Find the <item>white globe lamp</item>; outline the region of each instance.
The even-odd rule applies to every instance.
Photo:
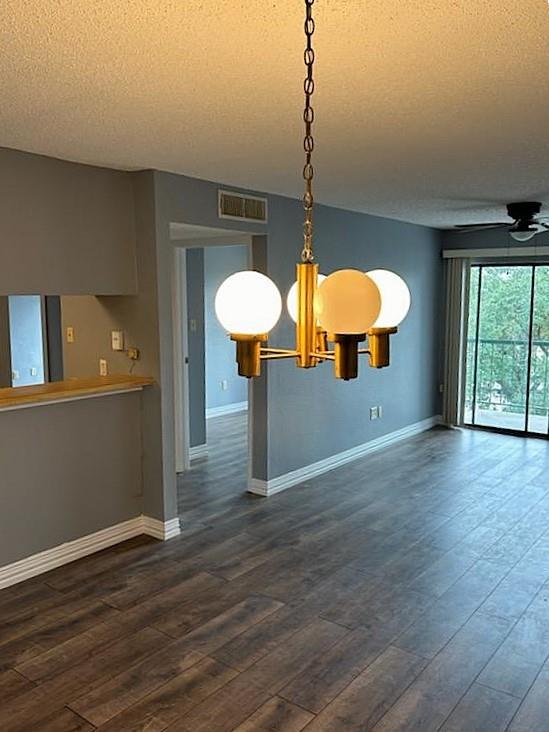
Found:
[[[377,319],[381,310],[381,297],[378,287],[370,277],[361,271],[353,269],[337,270],[326,278],[317,289],[315,304],[315,311],[322,328],[330,334],[341,334],[354,335],[365,334]]]
[[[402,322],[408,313],[411,303],[411,297],[409,289],[405,281],[398,275],[390,270],[380,269],[376,269],[366,273],[376,284],[381,294],[381,309],[379,314],[372,327],[375,328],[395,328]]]
[[[240,271],[229,276],[220,286],[215,297],[215,312],[220,323],[230,334],[253,335],[265,335],[275,326],[279,319],[282,308],[282,302],[279,290],[270,278],[256,271]]]
[[[294,282],[288,293],[287,297],[286,302],[288,313],[293,321],[297,324],[298,308],[298,283]],[[326,276],[320,273],[317,278],[317,287],[326,279]]]

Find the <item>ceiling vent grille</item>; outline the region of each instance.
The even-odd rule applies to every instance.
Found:
[[[219,190],[218,203],[218,214],[220,218],[254,222],[267,222],[267,199],[253,196],[247,196],[237,193],[223,190]]]

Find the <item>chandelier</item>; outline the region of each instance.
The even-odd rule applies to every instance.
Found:
[[[397,327],[407,315],[410,305],[410,292],[404,280],[393,272],[381,268],[364,273],[355,269],[338,270],[327,276],[320,274],[313,253],[313,198],[312,185],[314,173],[312,162],[314,143],[312,132],[314,112],[311,102],[315,86],[313,74],[315,55],[312,43],[315,25],[312,15],[313,0],[305,0],[305,29],[306,43],[304,58],[307,74],[304,82],[305,102],[303,120],[305,124],[303,177],[305,181],[302,261],[296,265],[296,281],[287,295],[287,306],[289,314],[296,324],[296,347],[291,350],[267,347],[268,335],[279,319],[282,311],[282,299],[276,284],[264,274],[254,271],[243,271],[230,275],[221,285],[216,293],[215,306],[217,318],[236,344],[236,357],[239,375],[249,378],[260,376],[262,360],[295,358],[298,368],[312,368],[325,361],[333,361],[336,378],[347,380],[358,377],[358,355],[367,354],[370,367],[381,368],[390,364],[390,336],[397,332]],[[359,346],[367,340],[366,348]]]

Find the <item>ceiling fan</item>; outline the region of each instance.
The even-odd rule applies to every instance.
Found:
[[[504,228],[508,230],[512,238],[519,242],[523,243],[528,241],[534,237],[537,233],[549,231],[549,218],[544,216],[539,216],[542,206],[541,202],[518,202],[507,204],[507,212],[512,221],[508,222],[468,224],[464,225],[457,225],[455,228],[463,232],[482,231],[492,229]]]

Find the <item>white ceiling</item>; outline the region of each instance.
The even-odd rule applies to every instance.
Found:
[[[301,195],[302,15],[302,0],[131,0],[2,0],[0,18],[0,145],[80,161],[128,169],[157,168],[291,196]],[[544,0],[317,0],[314,6],[317,23],[316,118],[316,195],[324,203],[436,226],[502,219],[505,201],[535,199],[549,203],[549,3]]]

